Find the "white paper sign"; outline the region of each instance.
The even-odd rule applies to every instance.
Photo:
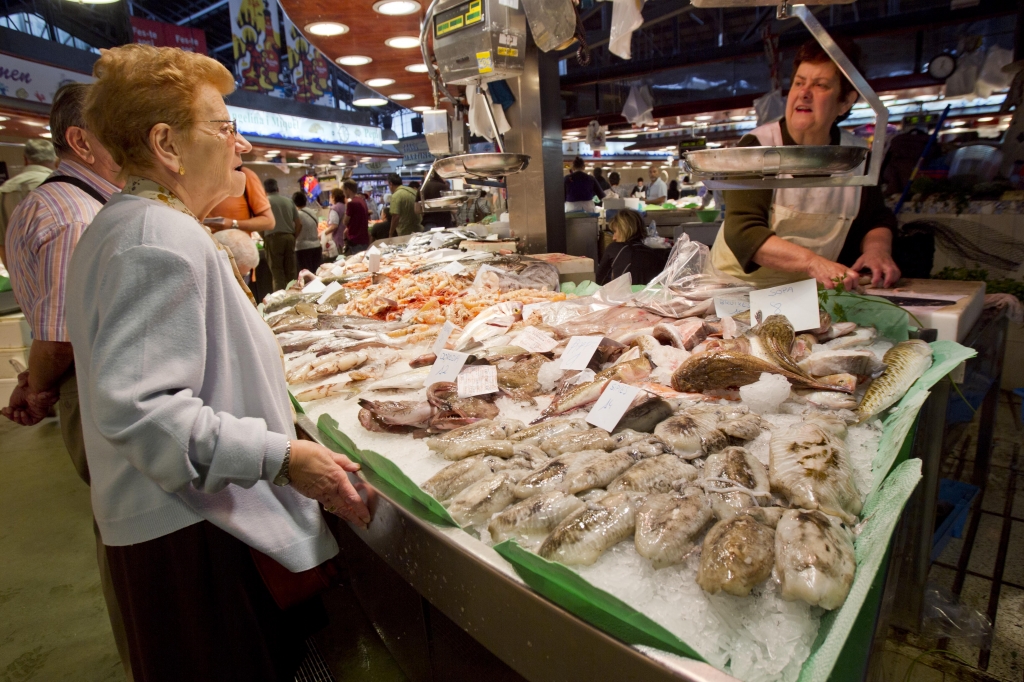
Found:
[[[318,277],[309,283],[302,289],[302,293],[318,293],[323,292],[327,287]]]
[[[440,270],[451,275],[456,275],[461,273],[466,270],[465,266],[459,261],[453,261]]]
[[[497,368],[492,365],[474,365],[463,369],[457,378],[458,396],[464,398],[497,392],[499,388],[497,382]]]
[[[749,310],[751,306],[748,295],[724,295],[714,297],[715,310],[718,317],[722,318],[735,315]]]
[[[432,352],[437,355],[444,349],[449,338],[454,328],[454,324],[447,320],[443,325],[436,340],[435,341],[432,348]]]
[[[574,336],[570,340],[566,348],[561,357],[560,369],[564,370],[581,370],[586,369],[592,357],[603,338],[602,336]]]
[[[750,306],[752,323],[756,323],[758,311],[764,319],[771,315],[780,314],[786,316],[797,332],[818,328],[820,324],[818,308],[817,285],[814,278],[802,281],[750,292]]]
[[[320,305],[324,304],[328,298],[338,291],[342,289],[341,283],[337,281],[334,281],[325,288],[321,296],[318,298],[317,303]]]
[[[586,422],[610,432],[614,430],[632,402],[641,390],[639,387],[633,386],[616,381],[611,381],[603,392],[586,418]]]
[[[558,342],[550,336],[535,328],[529,327],[512,339],[511,345],[520,347],[530,352],[537,353],[545,353],[549,352],[556,347]]]
[[[437,358],[431,369],[425,384],[428,387],[437,382],[455,382],[465,363],[469,356],[469,354],[446,350],[442,350],[437,354]]]
[[[539,303],[525,304],[522,311],[522,316],[524,321],[528,319],[534,310],[535,310],[542,306],[547,304],[543,302]]]
[[[374,245],[367,252],[367,259],[369,272],[372,274],[378,272],[380,263],[381,253]]]

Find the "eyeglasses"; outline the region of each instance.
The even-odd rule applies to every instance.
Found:
[[[238,127],[236,119],[231,119],[229,120],[214,120],[202,121],[205,122],[212,122],[216,123],[227,124],[227,129],[232,135],[237,136],[238,134]]]

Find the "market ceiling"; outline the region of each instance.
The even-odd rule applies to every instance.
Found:
[[[295,25],[301,28],[307,39],[351,75],[385,97],[390,98],[397,94],[410,94],[412,98],[395,101],[408,108],[433,106],[432,92],[428,77],[423,73],[409,72],[406,67],[414,65],[423,66],[418,39],[425,3],[408,0],[364,0],[279,0],[282,6]],[[319,22],[341,23],[347,30],[337,35],[316,35],[310,26]],[[392,47],[385,42],[395,38],[415,39],[415,45],[409,40],[410,47]],[[408,9],[410,13],[397,16],[382,14],[390,8],[381,5]],[[373,61],[362,65],[346,64],[346,57],[366,57]],[[374,85],[373,79],[387,79],[395,81],[388,85]]]

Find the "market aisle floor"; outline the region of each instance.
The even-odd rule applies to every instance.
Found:
[[[99,582],[88,489],[75,473],[62,440],[56,418],[32,427],[21,427],[0,416],[0,471],[4,471],[4,488],[0,500],[0,682],[59,682],[119,682],[125,679],[112,637]],[[338,682],[404,682],[405,678],[348,589],[339,588],[326,595],[334,620],[317,638],[318,649]],[[322,675],[314,678],[319,682],[330,678]]]

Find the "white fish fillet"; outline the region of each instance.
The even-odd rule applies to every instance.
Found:
[[[824,348],[830,350],[838,350],[868,345],[874,342],[877,336],[877,330],[872,327],[858,328],[850,334],[829,340],[823,344]]]
[[[777,525],[775,540],[776,570],[783,598],[790,601],[801,600],[828,610],[839,608],[845,601],[855,577],[856,565],[852,534],[836,519],[820,512],[792,509],[785,512]]]

